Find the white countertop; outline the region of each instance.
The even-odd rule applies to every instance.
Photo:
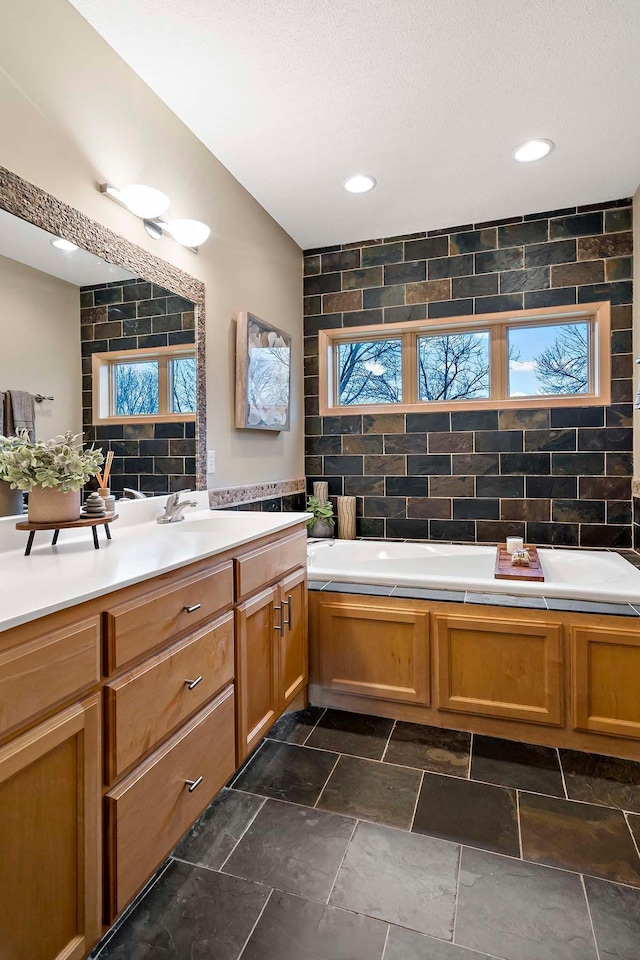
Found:
[[[118,520],[111,526],[112,540],[107,542],[103,528],[98,528],[100,549],[95,551],[90,529],[61,530],[57,546],[51,547],[52,532],[37,532],[30,558],[24,556],[27,534],[15,530],[16,517],[0,519],[0,632],[16,626],[200,560],[251,542],[261,537],[286,529],[307,518],[307,514],[208,510],[208,493],[204,491],[186,496],[199,502],[197,508],[186,508],[184,522],[160,525],[155,521],[164,509],[165,497],[117,503]]]

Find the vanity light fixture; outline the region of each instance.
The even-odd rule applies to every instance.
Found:
[[[164,235],[170,236],[181,245],[197,253],[199,246],[207,240],[211,232],[209,226],[197,220],[187,219],[177,219],[168,221],[161,219],[171,203],[168,196],[155,188],[140,184],[133,184],[118,188],[108,183],[99,184],[99,190],[115,202],[124,207],[143,221],[146,232],[154,239],[159,239]]]
[[[526,163],[536,161],[544,158],[550,153],[554,145],[552,141],[545,139],[536,139],[523,143],[514,150],[512,155],[514,160],[521,163]]]
[[[76,251],[80,248],[75,244],[61,237],[50,240],[52,246],[61,251],[68,253]]]
[[[161,191],[149,186],[138,184],[132,184],[119,188],[107,183],[99,184],[99,190],[120,205],[142,220],[154,220],[166,212],[170,204],[170,198]]]
[[[344,189],[350,193],[359,194],[368,192],[374,189],[376,185],[376,180],[372,176],[363,174],[357,174],[346,179],[343,184]]]

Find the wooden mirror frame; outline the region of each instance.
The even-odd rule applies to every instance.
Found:
[[[205,369],[205,286],[203,282],[124,238],[0,165],[0,208],[46,231],[62,237],[108,262],[133,272],[136,276],[153,283],[189,300],[194,304],[197,378],[196,450],[197,489],[206,490],[206,392]]]

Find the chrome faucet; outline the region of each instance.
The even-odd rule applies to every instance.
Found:
[[[189,489],[171,494],[166,501],[164,513],[156,519],[158,524],[165,524],[178,522],[183,520],[183,510],[187,507],[198,507],[197,500],[188,500],[180,501],[181,493],[190,493]]]
[[[120,498],[124,500],[129,499],[146,499],[145,494],[139,491],[129,488],[124,488],[122,498]]]

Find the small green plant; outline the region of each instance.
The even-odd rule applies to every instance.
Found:
[[[314,496],[310,496],[307,503],[306,510],[311,515],[307,521],[307,527],[311,528],[314,524],[316,520],[322,520],[326,522],[332,527],[334,526],[333,511],[333,507],[331,503],[323,504]]]
[[[94,475],[104,461],[102,451],[93,447],[84,450],[78,436],[69,432],[47,441],[30,442],[27,430],[21,430],[16,437],[0,437],[0,479],[9,482],[12,488],[30,492],[36,485],[43,488],[55,488],[63,492],[77,491]]]

